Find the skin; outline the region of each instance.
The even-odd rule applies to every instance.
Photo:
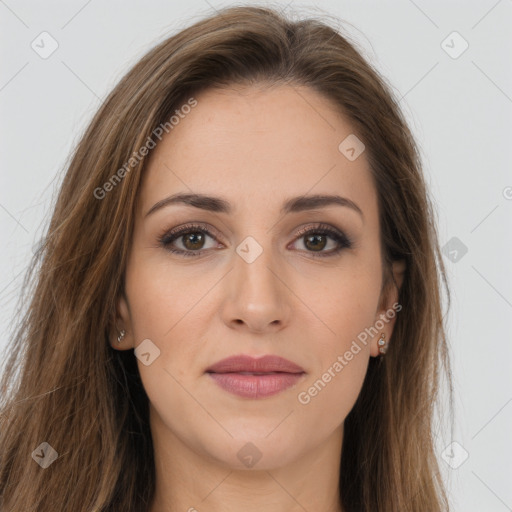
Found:
[[[118,302],[118,327],[127,331],[120,346],[114,338],[111,345],[118,350],[132,349],[148,338],[161,352],[148,367],[137,359],[142,381],[149,398],[157,477],[156,496],[150,511],[246,511],[291,512],[307,510],[341,511],[338,486],[343,424],[361,389],[370,357],[379,357],[377,341],[382,331],[390,341],[394,323],[391,319],[308,404],[299,403],[298,394],[311,386],[348,350],[358,334],[373,325],[398,299],[398,289],[382,290],[383,281],[377,197],[365,153],[350,162],[337,147],[354,130],[329,101],[309,88],[281,85],[270,88],[251,86],[206,91],[196,97],[198,104],[153,150],[140,193],[134,233],[127,266],[125,295]],[[244,399],[222,389],[204,372],[211,364],[234,354],[276,354],[299,364],[306,373],[299,385],[264,399]],[[216,213],[181,204],[167,205],[146,216],[154,204],[171,195],[184,192],[220,196],[231,203],[233,214]],[[281,206],[289,197],[336,193],[357,203],[363,214],[345,206],[335,205],[281,215]],[[186,257],[171,253],[159,243],[159,235],[192,221],[211,229],[214,237],[206,235],[202,244],[181,235],[173,243],[173,248],[204,251],[198,256]],[[301,227],[316,228],[322,222],[346,234],[354,244],[329,257],[314,257],[319,252],[328,253],[338,245],[330,236],[323,241],[307,245],[308,236],[296,236]],[[249,235],[264,249],[256,260],[248,264],[235,249]],[[249,442],[256,447],[262,458],[250,469],[236,455]],[[403,268],[392,268],[400,286]]]

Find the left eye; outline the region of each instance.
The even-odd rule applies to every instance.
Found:
[[[304,229],[296,235],[294,244],[301,239],[306,251],[313,256],[325,257],[339,253],[342,249],[351,247],[352,243],[343,233],[329,226],[318,226],[316,227]],[[178,230],[169,232],[160,237],[159,241],[161,246],[170,252],[184,256],[197,256],[207,249],[215,248],[215,243],[209,247],[205,247],[204,245],[207,238],[215,239],[214,235],[207,229],[201,226],[184,226]],[[324,250],[328,245],[328,239],[332,240],[330,250]],[[176,248],[175,242],[181,243],[182,247]]]
[[[301,241],[303,246],[313,252],[317,252],[321,251],[327,247],[329,238],[331,241],[331,245],[330,249],[336,248],[337,246],[336,240],[331,236],[322,232],[316,231],[312,231],[307,234],[299,237],[297,240],[297,242]]]

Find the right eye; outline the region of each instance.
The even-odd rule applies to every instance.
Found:
[[[207,236],[214,239],[214,236],[206,227],[198,225],[185,225],[176,230],[172,230],[159,237],[159,242],[161,246],[170,252],[176,254],[183,256],[197,256],[201,255],[203,251],[214,247],[204,247]],[[175,247],[175,241],[179,241],[184,248]]]

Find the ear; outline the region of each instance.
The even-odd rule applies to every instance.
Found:
[[[123,292],[122,291],[117,301],[115,318],[112,323],[111,332],[109,338],[111,347],[117,350],[126,350],[134,348],[134,341],[130,310],[128,302]],[[118,343],[118,338],[122,331],[126,332],[120,341]]]
[[[375,328],[378,332],[373,338],[371,344],[371,356],[375,357],[380,355],[378,342],[383,333],[386,344],[386,349],[392,342],[392,334],[398,312],[403,308],[399,301],[399,294],[404,278],[406,267],[405,260],[394,260],[391,265],[391,275],[388,274],[388,278],[381,292],[378,311],[377,311],[374,324]]]

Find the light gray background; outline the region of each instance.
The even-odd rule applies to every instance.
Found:
[[[358,41],[366,56],[392,83],[420,145],[426,173],[436,204],[442,246],[457,236],[459,246],[448,246],[446,260],[454,300],[447,324],[455,379],[456,427],[453,439],[449,432],[436,439],[443,473],[448,481],[454,512],[500,512],[512,509],[512,394],[510,321],[512,317],[512,177],[511,166],[512,90],[511,53],[512,0],[453,1],[399,0],[393,2],[324,0],[303,4],[293,0],[272,3],[305,15],[325,12],[343,19],[345,29]],[[0,255],[0,349],[3,355],[24,271],[47,220],[52,199],[71,150],[99,104],[130,66],[156,43],[199,18],[233,2],[193,0],[177,4],[169,1],[37,1],[0,0],[1,65],[0,70],[0,127],[1,133],[0,232],[2,248]],[[43,60],[30,46],[44,30],[50,33],[60,46],[49,58]],[[456,30],[470,46],[455,59],[443,49],[452,45],[452,53],[462,48],[461,41],[448,36]],[[452,439],[462,445],[445,451]],[[470,455],[463,463],[464,450]]]

